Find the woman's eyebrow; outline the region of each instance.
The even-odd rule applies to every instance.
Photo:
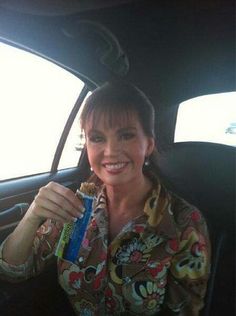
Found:
[[[118,129],[118,132],[123,132],[132,131],[136,131],[136,127],[129,126],[131,127],[125,127]]]
[[[119,133],[130,132],[135,132],[137,130],[136,127],[130,126],[126,127],[122,127],[117,130],[116,133],[121,134]],[[88,130],[87,135],[88,136],[96,134],[103,135],[103,132],[95,128],[90,128],[92,129]]]
[[[102,132],[96,129],[91,128],[87,133],[88,135],[93,134],[102,134]]]

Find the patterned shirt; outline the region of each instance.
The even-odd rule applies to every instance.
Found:
[[[167,191],[159,184],[151,193],[147,199],[144,208],[144,214],[130,221],[110,243],[108,238],[109,226],[109,215],[107,210],[106,193],[103,188],[95,201],[93,216],[89,224],[75,264],[58,258],[58,278],[60,284],[68,296],[76,315],[88,316],[103,315],[175,315],[187,316],[197,315],[204,304],[204,300],[210,268],[210,246],[206,224],[201,212],[182,199]],[[53,259],[55,251],[62,227],[58,222],[47,220],[38,230],[34,242],[33,252],[25,264],[17,266],[10,265],[2,259],[2,255],[0,253],[0,278],[20,280],[28,278],[40,273],[48,262]]]

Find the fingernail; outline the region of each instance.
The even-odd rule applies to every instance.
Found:
[[[72,221],[75,223],[77,220],[77,218],[73,217],[72,216]]]
[[[85,208],[83,207],[81,210],[82,214],[83,213],[85,212]]]
[[[79,217],[79,219],[82,219],[84,216],[84,214],[80,214]]]

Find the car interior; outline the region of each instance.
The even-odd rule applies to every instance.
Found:
[[[159,159],[160,175],[166,186],[200,209],[206,219],[209,229],[212,246],[212,267],[204,307],[200,316],[235,315],[235,264],[235,220],[236,146],[212,142],[194,141],[175,142],[175,132],[179,103],[199,96],[231,92],[235,90],[235,2],[230,0],[189,0],[178,1],[168,0],[102,0],[32,1],[0,0],[0,41],[42,57],[65,69],[82,80],[84,86],[69,115],[62,131],[48,172],[0,180],[0,243],[4,240],[13,230],[26,211],[40,187],[51,181],[60,183],[76,191],[80,184],[88,178],[91,173],[85,148],[83,148],[76,164],[73,168],[60,169],[59,165],[61,157],[69,132],[79,110],[88,92],[105,82],[114,78],[122,78],[133,83],[143,90],[155,107],[156,135]],[[48,267],[43,274],[21,283],[11,283],[0,280],[0,316],[29,315],[74,315],[65,295],[57,282],[56,264]],[[212,122],[215,119],[213,111]]]

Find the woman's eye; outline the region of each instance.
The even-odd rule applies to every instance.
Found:
[[[134,138],[135,135],[132,133],[123,133],[125,134],[121,134],[121,136],[120,136],[122,140],[128,140]]]
[[[95,136],[90,136],[89,139],[90,142],[97,143],[104,141],[104,138],[102,136],[98,136],[94,135]]]

